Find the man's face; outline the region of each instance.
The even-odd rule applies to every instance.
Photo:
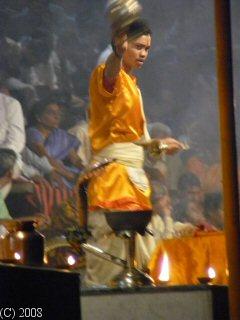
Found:
[[[139,37],[132,40],[128,42],[128,46],[126,51],[124,53],[123,57],[123,61],[124,67],[131,70],[132,69],[137,69],[141,68],[148,55],[149,50],[151,45],[151,36],[149,35],[143,35]]]

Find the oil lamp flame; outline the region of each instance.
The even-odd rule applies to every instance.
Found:
[[[48,258],[45,254],[43,260],[46,265],[48,262]]]
[[[169,271],[169,260],[168,256],[166,252],[164,252],[162,261],[161,270],[159,277],[160,282],[168,282],[170,278]]]
[[[76,262],[75,258],[71,255],[69,257],[68,255],[67,261],[70,266],[73,266]]]
[[[216,273],[214,269],[215,268],[209,267],[208,270],[208,276],[210,279],[214,279],[216,277]]]
[[[21,255],[17,252],[14,253],[14,257],[16,260],[20,260],[21,259]]]

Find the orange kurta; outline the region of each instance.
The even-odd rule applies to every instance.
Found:
[[[114,89],[112,93],[106,91],[103,85],[103,79],[104,65],[100,65],[95,70],[92,75],[90,83],[90,97],[91,101],[90,108],[89,131],[92,146],[93,156],[97,154],[106,147],[115,143],[133,142],[138,140],[144,135],[144,117],[141,108],[141,95],[136,83],[136,79],[128,74],[122,69],[119,74]],[[117,162],[110,165],[97,176],[91,179],[88,190],[88,196],[89,210],[105,209],[120,210],[146,210],[151,208],[150,197],[150,189],[140,190],[129,178],[126,166]]]

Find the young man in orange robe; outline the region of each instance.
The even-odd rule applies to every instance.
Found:
[[[99,174],[91,179],[88,188],[88,226],[93,236],[91,241],[109,253],[125,259],[125,252],[122,241],[113,234],[106,221],[105,214],[109,211],[143,211],[152,209],[150,198],[151,191],[148,180],[143,169],[144,155],[144,148],[153,153],[158,153],[164,152],[171,155],[184,147],[180,142],[172,138],[167,138],[159,140],[151,140],[146,129],[146,122],[142,102],[141,93],[134,75],[133,71],[142,67],[148,55],[151,44],[151,31],[148,25],[144,20],[138,19],[131,23],[123,32],[114,34],[112,40],[113,52],[108,58],[106,62],[95,69],[90,80],[90,107],[89,130],[93,157],[93,161],[101,161],[106,158],[117,160],[109,165]],[[121,271],[121,268],[87,253],[87,274],[86,281],[88,285],[95,285],[106,284]]]

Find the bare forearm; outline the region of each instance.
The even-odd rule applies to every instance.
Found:
[[[62,163],[56,160],[50,156],[49,155],[46,150],[43,144],[32,144],[31,149],[34,153],[35,152],[38,156],[43,157],[45,156],[51,165],[55,170],[58,173],[69,180],[74,180],[74,174],[65,168],[62,164]]]
[[[62,166],[60,165],[54,167],[55,171],[63,177],[64,177],[68,180],[70,181],[74,181],[75,177],[75,175],[73,173]]]

